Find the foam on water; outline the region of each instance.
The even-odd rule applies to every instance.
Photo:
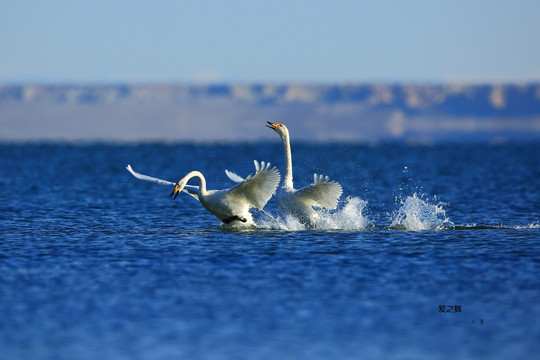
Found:
[[[445,204],[441,202],[431,203],[427,200],[423,199],[415,193],[412,195],[400,200],[400,205],[399,210],[395,211],[391,219],[392,221],[390,227],[400,229],[416,231],[421,230],[426,230],[441,229],[445,226],[454,224],[446,217],[446,212],[444,208]]]
[[[324,209],[317,209],[318,219],[316,223],[311,226],[307,225],[290,215],[275,215],[265,211],[262,218],[256,221],[258,227],[263,228],[292,231],[311,230],[344,230],[351,231],[367,229],[372,223],[364,213],[367,206],[367,202],[361,199],[354,197],[348,197],[345,201],[341,202],[337,210],[331,211]]]
[[[526,226],[517,226],[516,229],[540,229],[540,222],[535,222],[537,223],[533,223]]]
[[[509,229],[517,230],[540,229],[540,223],[533,223],[526,225],[487,225],[477,224],[455,225],[445,226],[445,229],[460,230],[511,230]]]

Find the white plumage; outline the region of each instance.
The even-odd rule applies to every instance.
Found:
[[[336,209],[338,200],[342,193],[342,187],[338,182],[330,180],[328,176],[314,174],[314,183],[298,190],[294,189],[292,170],[292,160],[289,131],[285,125],[281,124],[268,122],[267,126],[275,131],[282,139],[284,147],[285,171],[282,184],[277,191],[276,197],[278,205],[284,213],[292,215],[302,221],[313,224],[317,219],[317,214],[312,207],[318,207],[330,209]]]
[[[244,179],[226,169],[225,173],[239,184],[231,188],[220,190],[206,190],[206,180],[200,171],[191,171],[176,183],[174,183],[145,175],[137,173],[128,164],[127,169],[132,175],[141,180],[150,181],[163,185],[174,185],[174,189],[170,196],[174,195],[175,200],[178,195],[182,191],[187,193],[199,200],[203,207],[219,219],[226,224],[240,222],[250,226],[253,225],[252,215],[249,211],[250,208],[255,207],[261,210],[275,192],[280,180],[280,174],[278,170],[269,163],[254,161],[255,167],[255,173],[250,175]],[[187,182],[194,177],[199,180],[199,186],[187,185]]]

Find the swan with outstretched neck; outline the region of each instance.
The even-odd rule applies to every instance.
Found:
[[[278,189],[276,194],[276,198],[278,205],[284,213],[289,214],[306,223],[312,224],[316,223],[318,215],[313,207],[319,207],[329,209],[336,209],[338,200],[342,193],[342,187],[338,182],[332,181],[326,176],[315,174],[313,184],[296,190],[293,183],[292,160],[289,131],[285,125],[277,123],[268,122],[266,126],[275,131],[282,138],[284,149],[284,161],[285,169],[282,183]]]
[[[239,183],[231,188],[220,190],[208,190],[205,177],[200,171],[192,171],[175,183],[141,174],[134,171],[129,164],[126,168],[132,175],[141,180],[151,181],[163,185],[174,185],[174,189],[170,195],[176,198],[180,192],[184,192],[190,195],[199,201],[204,208],[215,216],[224,224],[242,224],[246,226],[253,226],[254,224],[251,214],[249,210],[254,207],[262,210],[265,205],[275,192],[280,180],[280,172],[274,167],[270,168],[270,163],[260,162],[254,161],[255,167],[255,173],[245,178],[245,179],[227,170],[225,171],[228,177]],[[199,182],[199,186],[187,185],[188,181],[195,177]]]

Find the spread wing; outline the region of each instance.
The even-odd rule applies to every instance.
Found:
[[[162,185],[175,186],[175,183],[146,175],[135,172],[129,164],[125,167],[133,176],[141,180],[153,182]],[[182,191],[184,191],[198,200],[199,200],[198,195],[198,190],[199,190],[198,186],[186,185]]]
[[[342,193],[342,186],[337,182],[329,180],[328,176],[314,174],[314,182],[313,184],[300,189],[296,193],[296,195],[299,200],[308,204],[329,209],[335,209],[337,206],[338,200]]]
[[[244,198],[251,205],[260,209],[262,209],[275,192],[280,180],[280,174],[276,167],[270,168],[271,164],[263,161],[259,164],[255,159],[254,164],[256,170],[254,174],[250,175],[241,183],[230,189],[229,194],[235,197]]]

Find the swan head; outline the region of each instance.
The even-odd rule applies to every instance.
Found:
[[[187,182],[183,178],[176,183],[174,188],[172,192],[169,196],[170,197],[174,195],[174,199],[176,199],[176,198],[184,188]]]
[[[283,138],[288,137],[289,133],[289,132],[287,128],[284,124],[267,122],[270,125],[265,125],[269,128],[275,131],[279,135]]]

